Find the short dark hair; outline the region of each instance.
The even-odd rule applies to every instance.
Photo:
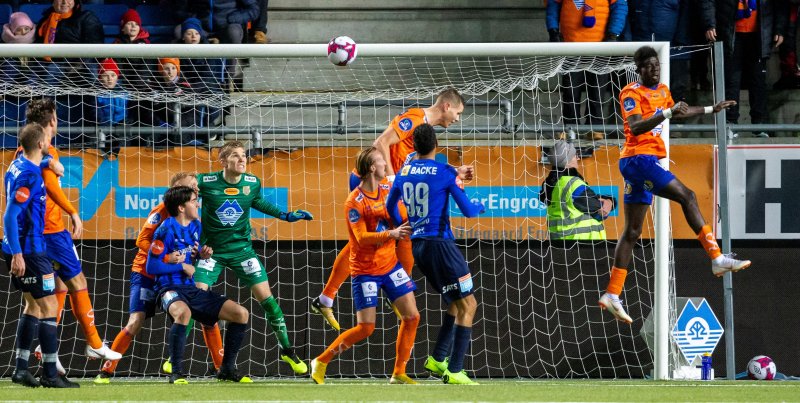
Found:
[[[645,61],[653,57],[658,58],[658,53],[653,47],[649,46],[643,46],[637,50],[634,55],[634,62],[637,68],[637,69],[643,65]]]
[[[185,186],[175,186],[177,187],[172,187],[167,190],[164,196],[164,204],[171,217],[177,217],[180,213],[179,207],[191,200],[195,192],[192,188]]]
[[[413,133],[413,138],[414,148],[418,155],[426,155],[433,151],[437,146],[438,144],[434,127],[429,124],[425,123],[416,127]]]
[[[28,123],[36,123],[44,127],[50,124],[51,121],[56,112],[56,105],[52,98],[37,98],[29,101],[26,112],[26,119]]]
[[[39,142],[44,141],[45,135],[43,127],[37,123],[27,123],[20,131],[18,137],[19,142],[25,152],[29,153],[33,151],[37,148]]]
[[[465,103],[463,96],[454,88],[449,88],[442,91],[437,95],[436,99],[436,103],[443,102],[448,102],[454,105],[464,105]]]

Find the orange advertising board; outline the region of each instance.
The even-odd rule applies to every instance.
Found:
[[[84,222],[84,239],[134,239],[151,208],[158,203],[172,175],[180,171],[208,172],[221,169],[215,151],[193,148],[156,151],[132,147],[124,149],[111,161],[94,151],[61,151],[61,160],[67,170],[61,185],[79,210]],[[253,211],[253,238],[267,240],[345,240],[347,235],[343,205],[349,191],[348,181],[359,147],[315,147],[288,151],[273,151],[251,158],[248,170],[262,179],[264,197],[285,209],[306,209],[314,215],[314,220],[289,224]],[[541,149],[534,146],[506,147],[455,147],[442,150],[440,157],[454,165],[471,164],[475,166],[476,179],[466,185],[467,196],[484,201],[488,212],[479,219],[462,218],[454,211],[452,222],[456,238],[509,239],[545,239],[547,235],[544,212],[547,208],[537,201],[539,188],[550,168],[541,163]],[[704,216],[710,219],[712,211],[713,162],[711,145],[676,145],[672,147],[670,168],[687,186],[695,191]],[[624,186],[617,165],[620,153],[617,145],[596,149],[592,157],[581,160],[579,169],[590,185],[621,200]],[[677,204],[672,203],[673,239],[695,239]],[[623,227],[622,202],[619,209],[605,222],[609,238],[616,238]],[[14,152],[2,152],[3,173],[8,167]],[[648,218],[643,237],[653,237],[652,225]]]

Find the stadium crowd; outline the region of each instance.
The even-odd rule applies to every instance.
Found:
[[[773,89],[800,89],[800,72],[797,59],[797,20],[800,0],[544,0],[547,32],[551,42],[668,41],[673,45],[670,70],[673,95],[676,100],[694,100],[711,92],[708,52],[701,48],[714,41],[724,41],[726,99],[739,101],[740,89],[748,89],[750,124],[770,124],[768,105],[767,61],[774,52],[780,59],[780,76]],[[242,84],[236,59],[82,60],[29,60],[13,58],[0,61],[0,82],[23,84],[44,83],[96,89],[101,95],[64,95],[57,98],[59,117],[65,125],[106,126],[133,124],[157,127],[206,127],[222,125],[225,111],[201,99],[223,100]],[[123,0],[12,0],[0,5],[2,43],[194,43],[270,43],[267,33],[267,0],[191,0],[169,1]],[[622,76],[578,72],[562,75],[562,112],[564,128],[584,123],[594,128],[585,135],[590,139],[603,139],[603,102],[624,85]],[[22,126],[27,99],[6,95],[0,107],[0,117],[7,126]],[[209,139],[192,132],[175,139],[163,133],[144,140],[147,145],[162,145],[168,142],[189,145],[206,143]],[[738,104],[727,111],[728,124],[739,124],[740,116]],[[69,144],[89,141],[82,137],[58,138],[56,144]],[[756,131],[755,137],[770,137],[769,131]],[[118,145],[141,145],[128,139]],[[130,92],[145,93],[145,97],[130,97]]]

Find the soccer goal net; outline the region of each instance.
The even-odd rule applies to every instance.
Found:
[[[320,294],[337,254],[348,238],[342,206],[348,194],[348,178],[358,151],[371,145],[396,115],[411,107],[430,107],[439,91],[454,87],[467,99],[461,121],[439,132],[441,151],[437,157],[453,165],[475,165],[476,178],[465,186],[469,197],[483,201],[488,211],[478,219],[466,219],[451,207],[454,234],[473,274],[478,303],[472,346],[464,366],[477,377],[642,378],[670,357],[667,324],[672,322],[674,293],[668,212],[650,214],[632,262],[622,298],[635,322],[627,326],[601,310],[597,303],[608,282],[615,243],[623,227],[621,204],[624,186],[617,167],[622,129],[617,98],[620,88],[636,79],[631,57],[639,44],[425,44],[359,45],[359,58],[347,68],[334,67],[325,57],[325,45],[153,45],[143,46],[109,45],[6,46],[0,49],[0,131],[3,141],[3,171],[14,157],[17,129],[25,123],[24,109],[31,98],[50,97],[56,100],[59,129],[55,142],[67,172],[60,183],[84,219],[84,235],[74,243],[87,277],[98,330],[109,345],[128,320],[130,270],[138,232],[175,173],[220,171],[217,150],[226,139],[244,141],[250,154],[248,170],[262,179],[264,197],[285,209],[301,208],[313,212],[314,220],[290,224],[253,212],[253,245],[262,258],[299,356],[309,362],[338,335],[320,317],[308,312],[310,300]],[[581,155],[579,171],[596,192],[616,197],[618,206],[604,223],[609,240],[589,242],[551,242],[539,190],[550,169],[547,162],[554,137],[571,139]],[[240,372],[258,376],[292,376],[291,369],[279,360],[279,347],[258,303],[229,270],[213,288],[244,305],[251,313],[251,328],[239,358]],[[391,311],[379,307],[375,333],[365,342],[343,353],[328,366],[328,377],[385,377],[391,374],[399,321]],[[158,375],[167,353],[169,319],[162,313],[147,321],[118,366],[116,375],[138,377]],[[422,317],[408,372],[422,377],[424,360],[434,345],[444,305],[418,270],[413,272]],[[94,376],[102,363],[84,358],[85,340],[67,304],[61,323],[60,359],[73,376]],[[7,377],[14,368],[14,339],[22,301],[5,273],[0,279],[4,322],[0,328],[0,372]],[[188,337],[187,368],[193,376],[206,376],[211,361],[198,326]],[[344,329],[356,324],[349,280],[340,290],[334,309]],[[660,308],[656,326],[643,334],[655,335],[655,343],[642,336],[645,319]],[[668,71],[668,54],[661,50],[662,71]],[[106,71],[115,71],[118,81],[108,80]]]

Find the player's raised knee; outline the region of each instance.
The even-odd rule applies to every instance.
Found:
[[[247,324],[249,319],[249,311],[241,305],[236,305],[236,306],[233,312],[233,317],[232,321],[238,323]]]

